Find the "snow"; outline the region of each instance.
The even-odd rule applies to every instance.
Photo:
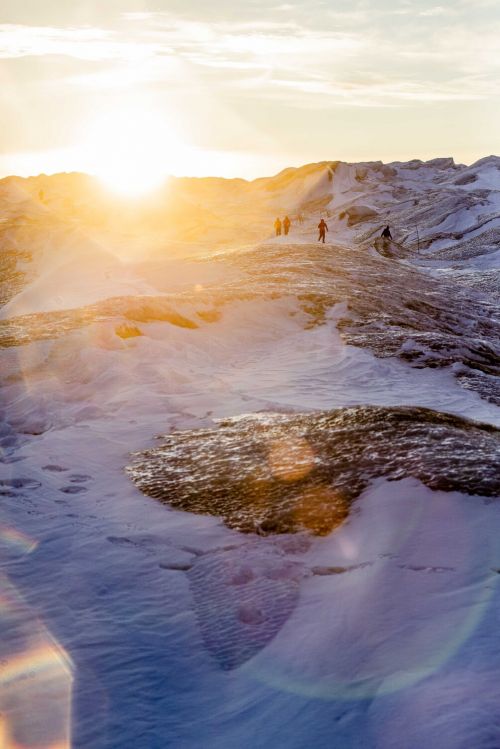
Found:
[[[138,288],[135,277],[127,277],[127,272],[112,261],[102,263],[99,268],[89,264],[87,257],[82,272],[74,274],[75,257],[66,260],[63,265],[52,269],[45,275],[36,281],[2,309],[2,317],[13,317],[40,312],[62,309],[71,309],[91,304],[110,295],[115,296],[127,295],[131,293],[154,294],[153,290],[144,284]]]
[[[263,183],[234,186],[233,207],[245,203],[236,189],[255,195],[254,222],[263,227],[279,206],[304,206],[305,224],[261,247],[247,238],[228,248],[231,226],[207,241],[206,253],[173,257],[167,240],[145,232],[143,258],[131,258],[125,237],[108,227],[85,236],[66,224],[47,240],[45,224],[27,229],[33,256],[25,285],[1,309],[3,324],[16,323],[17,316],[38,313],[37,326],[48,324],[45,313],[76,309],[117,297],[161,297],[199,326],[190,329],[163,321],[131,321],[142,335],[124,339],[115,333],[124,316],[98,316],[84,325],[1,349],[0,470],[0,557],[7,624],[2,625],[2,658],[17,662],[16,704],[30,704],[30,713],[9,706],[5,676],[0,682],[0,710],[29,746],[69,746],[69,732],[75,749],[260,747],[370,749],[458,749],[492,747],[499,737],[497,636],[500,505],[486,498],[431,490],[414,479],[374,481],[356,501],[345,524],[324,538],[304,534],[261,537],[229,531],[218,518],[176,511],[142,495],[124,472],[132,452],[155,446],[155,435],[213,426],[218,419],[251,413],[312,411],[361,404],[422,406],[500,426],[499,408],[456,380],[457,366],[414,367],[397,355],[378,358],[373,350],[346,344],[337,326],[349,313],[350,299],[331,304],[319,325],[312,325],[290,278],[283,280],[283,292],[257,295],[246,250],[286,252],[291,241],[298,275],[314,276],[306,248],[321,211],[306,204],[321,197],[333,212],[364,204],[380,212],[389,192],[405,186],[412,200],[440,187],[444,195],[469,193],[476,185],[453,186],[456,177],[473,169],[494,203],[499,186],[495,159],[467,167],[442,164],[389,165],[395,176],[368,165],[337,165],[330,184],[323,165],[276,176],[277,188],[270,196]],[[354,264],[385,216],[351,227],[334,215],[329,219],[330,241],[353,250]],[[434,223],[441,215],[437,201],[427,234],[458,229],[479,237],[477,208]],[[423,273],[455,281],[457,260],[432,259],[434,240],[425,261],[412,256],[401,262]],[[498,251],[460,260],[460,269],[488,272],[498,268]],[[22,188],[16,182],[5,214],[10,233],[1,246],[6,252],[17,235],[7,210],[23,210]],[[262,640],[250,634],[265,610],[272,621],[272,637]],[[409,204],[395,194],[391,209],[403,221]],[[400,352],[411,356],[417,346],[410,330]],[[214,188],[211,210],[225,202],[221,187]],[[211,323],[196,315],[217,310]],[[457,324],[466,332],[469,322],[465,315]],[[247,298],[234,290],[247,283]],[[359,261],[360,284],[366,267]]]
[[[491,593],[494,540],[489,523],[498,511],[477,511],[477,501],[428,490],[415,482],[407,480],[393,484],[380,483],[359,500],[359,515],[306,555],[309,564],[346,568],[348,573],[320,576],[304,588],[302,599],[279,636],[246,667],[260,680],[278,684],[295,693],[326,699],[370,698],[401,691],[433,674],[455,654],[484,615]],[[478,523],[484,524],[479,535]],[[297,644],[296,633],[302,638]]]

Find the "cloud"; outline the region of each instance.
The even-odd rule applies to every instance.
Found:
[[[295,105],[300,108],[317,107],[320,100],[322,109],[330,109],[339,107],[374,108],[400,107],[439,102],[453,102],[478,101],[500,93],[500,84],[492,84],[485,87],[460,79],[438,85],[432,81],[410,81],[400,78],[360,81],[317,79],[280,79],[274,78],[260,82],[261,96],[268,98],[279,96],[281,100],[286,100],[291,94]]]
[[[453,8],[446,8],[442,6],[436,6],[429,8],[425,9],[419,12],[420,17],[435,17],[449,15],[454,13]]]
[[[0,28],[0,58],[11,58],[32,56],[61,55],[89,61],[121,59],[135,60],[166,51],[164,46],[127,39],[115,32],[98,28],[78,27],[58,28],[54,27],[2,24]]]
[[[132,12],[128,12],[122,13],[121,17],[127,21],[131,21],[133,22],[149,20],[155,17],[156,14],[153,12],[139,12],[136,11]]]
[[[293,5],[286,3],[289,14],[283,22],[282,6],[275,6],[265,19],[244,16],[233,21],[201,21],[168,12],[135,12],[122,14],[120,23],[109,29],[90,27],[46,27],[0,24],[0,58],[14,58],[32,56],[61,55],[87,61],[102,61],[104,69],[65,78],[66,85],[100,89],[113,89],[163,83],[195,92],[209,86],[214,95],[229,93],[232,97],[273,96],[294,106],[317,106],[320,101],[327,106],[407,106],[425,102],[474,101],[498,95],[498,44],[499,24],[467,24],[443,5],[427,6],[409,1],[398,3],[392,10],[404,13],[400,20],[387,27],[389,8],[380,3],[377,10],[368,12],[366,3],[340,4],[301,23],[292,13]],[[429,29],[428,19],[453,17],[453,23]],[[460,13],[468,0],[459,0]]]

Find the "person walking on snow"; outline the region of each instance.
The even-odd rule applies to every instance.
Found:
[[[326,232],[328,231],[328,227],[326,223],[322,217],[319,224],[318,223],[319,234],[318,241],[323,241],[321,242],[325,243]]]
[[[288,235],[291,223],[291,222],[288,216],[285,216],[283,223],[284,230],[284,234],[287,235]]]
[[[385,239],[392,239],[392,236],[390,230],[389,225],[387,225],[382,232],[381,237]]]
[[[281,234],[282,225],[281,221],[278,216],[275,221],[274,224],[276,235],[276,236],[280,236]]]

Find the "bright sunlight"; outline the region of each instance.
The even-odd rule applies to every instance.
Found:
[[[115,110],[98,116],[88,124],[83,144],[89,171],[97,175],[109,189],[124,196],[137,197],[152,191],[161,185],[179,159],[179,151],[185,154],[186,148],[179,140],[165,118],[153,111],[130,107],[126,109]]]

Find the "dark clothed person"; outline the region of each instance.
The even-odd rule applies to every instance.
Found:
[[[322,218],[319,224],[318,223],[319,234],[318,241],[323,241],[321,242],[325,243],[326,233],[328,231],[328,227],[326,223],[323,218]]]

